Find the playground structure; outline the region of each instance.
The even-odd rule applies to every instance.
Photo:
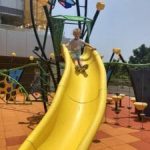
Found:
[[[92,20],[87,17],[87,10],[88,2],[89,1],[85,0],[85,6],[80,6],[79,1],[74,2],[73,0],[67,1],[58,1],[63,7],[67,8],[71,8],[72,6],[76,6],[77,12],[77,16],[62,15],[58,16],[52,16],[52,10],[55,8],[56,0],[47,1],[43,1],[39,0],[40,5],[43,5],[42,9],[43,8],[47,21],[44,39],[44,41],[42,44],[38,36],[37,23],[34,17],[35,17],[33,9],[34,5],[34,0],[30,0],[30,9],[31,15],[32,25],[38,45],[34,48],[33,52],[38,56],[38,60],[36,63],[28,64],[24,66],[16,68],[6,70],[1,70],[1,76],[5,77],[1,83],[1,88],[7,87],[2,93],[6,96],[6,101],[8,104],[11,100],[16,104],[16,95],[18,91],[24,94],[24,98],[23,103],[32,102],[28,93],[24,87],[18,82],[25,68],[31,66],[35,66],[39,68],[40,92],[40,96],[42,101],[44,105],[44,109],[47,114],[43,119],[48,121],[42,123],[35,130],[31,136],[35,133],[38,135],[42,133],[40,131],[44,127],[49,126],[49,122],[53,120],[55,116],[59,116],[56,121],[53,122],[53,126],[55,123],[55,130],[51,125],[48,130],[46,128],[44,137],[48,139],[42,144],[43,139],[39,139],[39,142],[37,137],[30,141],[35,144],[37,148],[46,148],[41,145],[45,144],[49,144],[52,140],[48,140],[53,137],[54,132],[60,130],[68,132],[66,138],[72,137],[71,142],[67,144],[66,139],[60,144],[64,147],[69,148],[75,148],[84,149],[88,148],[98,128],[102,121],[105,108],[106,92],[106,83],[105,72],[103,64],[98,54],[95,50],[96,49],[89,46],[84,48],[86,49],[83,52],[82,59],[89,65],[89,69],[87,71],[86,76],[83,74],[77,74],[73,71],[74,65],[70,56],[67,51],[64,45],[62,49],[65,60],[65,69],[62,78],[61,69],[61,63],[64,63],[61,54],[61,42],[64,28],[64,24],[74,24],[78,26],[82,31],[81,38],[88,42],[95,23],[100,11],[104,9],[104,3],[98,2],[96,6],[97,9]],[[47,36],[49,31],[50,31],[53,44],[55,60],[51,60],[45,53],[45,45],[47,40]],[[48,97],[51,90],[50,85],[53,85],[53,91],[56,92],[56,95],[51,106],[47,113],[48,105]],[[28,145],[28,137],[23,146],[19,149],[32,149],[32,145]],[[61,122],[64,117],[68,123],[68,127],[64,126],[61,126]],[[91,86],[95,88],[95,92],[88,95],[88,98],[86,93],[90,90]],[[74,118],[70,116],[70,113],[66,113],[65,111],[67,107],[74,114]],[[78,89],[77,93],[67,94],[73,92],[70,87]],[[57,140],[60,136],[66,135],[63,133],[59,135],[57,134],[54,135]],[[84,16],[81,16],[80,8],[84,9]],[[78,135],[76,131],[80,130],[82,127],[82,134]],[[52,142],[53,143],[52,147],[58,147],[58,143]],[[94,77],[102,82],[98,83],[97,81],[93,82]],[[76,122],[73,134],[72,132],[74,121]],[[90,119],[84,119],[84,117],[91,115]],[[52,134],[47,135],[49,131],[53,131]],[[68,102],[66,104],[66,98],[68,98]],[[81,112],[77,109],[81,107]],[[11,85],[11,88],[5,85]],[[67,89],[66,93],[62,92]],[[52,66],[56,66],[53,70]],[[73,87],[72,82],[75,83]],[[63,83],[63,88],[59,88],[62,86]],[[97,69],[97,72],[93,71]],[[69,77],[70,81],[67,81]],[[8,99],[11,97],[13,99]],[[79,82],[79,85],[76,83]],[[85,133],[87,134],[85,137]]]
[[[106,98],[106,82],[103,64],[96,51],[93,51],[91,47],[86,47],[81,57],[89,66],[89,68],[85,74],[80,74],[76,73],[71,59],[65,46],[61,49],[61,43],[63,31],[66,23],[76,25],[83,31],[81,37],[87,42],[89,43],[90,35],[100,11],[100,10],[104,9],[104,4],[97,3],[97,9],[93,18],[94,19],[87,18],[87,1],[85,1],[85,6],[79,6],[79,1],[74,2],[73,0],[63,1],[59,0],[59,3],[66,8],[77,6],[77,16],[61,15],[53,16],[52,11],[57,3],[56,0],[52,1],[44,1],[41,4],[46,18],[47,18],[44,43],[41,43],[38,36],[37,23],[34,19],[33,2],[34,1],[30,0],[31,18],[33,23],[33,27],[38,44],[33,51],[39,58],[34,63],[15,68],[11,68],[8,70],[4,69],[0,71],[1,78],[0,87],[2,99],[8,103],[13,103],[17,104],[16,98],[17,92],[23,94],[23,104],[31,104],[33,101],[30,95],[37,101],[43,102],[46,115],[33,132],[27,138],[20,149],[24,150],[41,149],[57,149],[58,145],[65,149],[87,149],[92,141],[98,127],[102,122],[105,109],[105,101],[107,98],[107,106],[104,119],[106,123],[110,123],[131,128],[150,130],[149,127],[145,120],[148,115],[149,117],[149,89],[148,85],[149,81],[149,64],[145,65],[133,64],[127,64],[123,57],[119,48],[115,48],[108,64],[107,73],[107,86],[116,68],[121,65],[131,79],[131,82],[127,90],[127,94],[118,89],[123,85],[117,85],[117,90]],[[20,79],[24,71],[28,67],[38,68],[39,72],[38,77],[35,81],[40,81],[40,85],[34,85],[29,93],[20,82]],[[44,51],[48,32],[50,32],[52,37],[54,52],[53,58],[51,60],[48,55],[47,57]],[[52,103],[47,100],[51,97],[51,92],[57,92]],[[85,8],[85,16],[80,16],[80,8]],[[117,55],[117,62],[112,62],[114,55]],[[131,84],[133,87],[134,95],[131,94]],[[91,88],[96,90],[91,92]],[[77,131],[82,131],[79,135]],[[40,94],[36,95],[37,90]],[[122,64],[118,62],[122,60]],[[94,81],[100,81],[100,83]]]
[[[66,15],[62,16],[52,16],[52,11],[57,3],[56,0],[47,1],[43,1],[29,0],[31,1],[27,1],[25,5],[28,6],[30,5],[31,21],[28,17],[25,22],[32,21],[32,26],[37,40],[38,46],[35,47],[33,51],[35,55],[39,56],[38,62],[37,64],[33,64],[33,66],[38,66],[40,71],[40,77],[41,87],[40,91],[41,99],[45,100],[43,101],[45,112],[47,111],[47,104],[48,100],[47,96],[51,91],[55,92],[57,88],[57,86],[61,78],[62,69],[61,64],[63,63],[61,59],[62,59],[60,48],[64,27],[64,24],[75,24],[80,28],[82,32],[81,36],[82,40],[84,38],[86,42],[89,42],[89,38],[97,18],[100,12],[100,11],[104,9],[104,3],[98,2],[96,6],[96,11],[94,15],[93,19],[91,19],[87,18],[87,15],[88,1],[86,0],[84,6],[80,6],[80,4],[78,0],[75,2],[72,0],[67,1],[63,1],[59,0],[58,3],[62,5],[65,8],[70,8],[74,6],[76,6],[77,14],[77,16],[70,16]],[[9,91],[8,93],[6,88],[3,92],[3,89],[1,93],[7,95],[6,101],[9,102],[8,98],[11,92],[14,96],[14,99],[11,99],[11,101],[16,103],[15,98],[16,89],[14,93],[14,89],[19,87],[19,89],[23,89],[22,93],[25,93],[24,100],[23,99],[24,103],[26,100],[30,101],[30,97],[27,95],[29,95],[25,88],[20,84],[19,85],[19,81],[21,77],[24,72],[24,68],[25,68],[32,65],[25,65],[25,67],[14,68],[14,69],[9,68],[9,70],[8,70],[4,68],[6,70],[1,70],[1,74],[5,73],[5,76],[9,76],[4,79],[5,81],[7,78],[11,78],[10,84],[12,82],[16,82],[11,91],[9,87]],[[42,24],[43,22],[37,22],[37,17],[42,10],[42,15],[42,17],[45,13],[45,18],[48,20],[44,23],[46,23],[46,27],[43,44],[40,40],[38,35],[38,31],[37,27]],[[47,57],[45,51],[45,47],[47,40],[48,35],[47,37],[49,31],[50,31],[54,49],[54,60],[51,60],[48,55]],[[29,10],[26,6],[25,10],[27,16],[29,16]],[[84,16],[85,17],[81,16],[81,8],[84,12]],[[4,87],[4,83],[3,78],[1,82],[2,88]],[[45,82],[50,80],[51,84],[51,87],[48,87],[49,82]],[[35,89],[37,88],[33,87],[31,88]],[[34,91],[33,89],[29,92]],[[14,55],[12,58],[15,57]],[[41,11],[40,8],[42,9]],[[56,70],[55,68],[56,65]],[[34,96],[32,93],[31,94]]]
[[[47,23],[45,31],[43,43],[41,42],[39,38],[38,33],[36,22],[34,16],[34,5],[33,0],[30,0],[30,8],[32,24],[36,39],[37,39],[38,47],[36,47],[33,51],[40,59],[41,63],[44,63],[47,68],[48,69],[46,69],[49,74],[51,79],[50,80],[53,85],[54,89],[55,92],[57,88],[57,86],[61,78],[61,68],[60,64],[62,59],[60,48],[60,45],[62,38],[64,26],[65,23],[70,24],[75,24],[80,28],[82,32],[81,36],[82,40],[84,38],[87,43],[95,23],[101,10],[103,10],[105,5],[103,4],[105,3],[98,2],[96,6],[97,9],[94,15],[93,19],[88,19],[87,16],[87,11],[88,1],[86,0],[84,6],[80,6],[79,1],[74,2],[73,0],[65,1],[60,1],[62,0],[57,1],[64,7],[67,8],[71,8],[72,6],[76,6],[77,12],[77,16],[70,16],[66,15],[62,16],[52,16],[52,10],[55,8],[56,2],[57,4],[56,0],[46,1],[39,1],[43,7],[44,12],[47,19]],[[45,45],[47,41],[47,37],[49,30],[51,35],[54,51],[54,53],[55,61],[52,61],[46,56],[45,51]],[[48,101],[47,98],[47,94],[43,92],[42,95],[44,100],[44,107],[45,111],[47,111],[46,102]],[[54,63],[56,66],[56,76],[55,78],[54,73],[51,67]],[[84,9],[84,17],[81,16],[81,13],[80,9]],[[44,91],[46,91],[46,87],[43,86]],[[46,76],[42,78],[47,78]]]
[[[107,97],[108,106],[112,107],[111,103],[114,103],[114,109],[112,109],[115,113],[114,120],[115,118],[115,124],[135,128],[137,128],[135,121],[140,123],[141,125],[140,129],[144,129],[144,124],[145,124],[145,130],[149,130],[148,126],[146,124],[146,120],[149,120],[149,105],[150,107],[149,100],[150,96],[149,92],[149,88],[148,84],[150,80],[149,79],[149,68],[150,64],[129,64],[126,62],[121,54],[121,49],[117,48],[114,48],[113,51],[112,55],[110,59],[109,63],[106,64],[107,76],[107,83],[108,87],[114,73],[120,72],[118,79],[115,80],[115,83],[121,76],[121,83],[119,80],[119,85],[117,82],[116,84],[117,90],[116,90],[110,95]],[[121,85],[125,79],[125,76],[128,76],[128,82],[123,83],[126,85]],[[116,54],[117,58],[113,63],[113,58]],[[133,89],[132,93],[131,91],[131,86]],[[109,117],[113,115],[109,114]],[[122,63],[119,62],[121,59]],[[126,88],[126,91],[123,89]],[[107,109],[110,111],[110,108]],[[122,91],[124,91],[123,93],[122,95]],[[119,122],[120,119],[120,124]]]
[[[54,49],[55,59],[57,74],[57,78],[55,81],[51,67],[49,65],[48,68],[54,85],[57,90],[56,94],[51,107],[47,114],[39,125],[29,137],[25,142],[20,149],[32,149],[34,144],[34,147],[43,149],[48,148],[50,144],[53,150],[58,147],[58,143],[50,140],[52,138],[57,139],[63,137],[64,133],[67,129],[66,139],[65,137],[60,144],[60,140],[59,145],[65,149],[84,149],[88,148],[95,134],[99,124],[102,120],[105,107],[106,94],[105,73],[102,63],[96,54],[87,48],[85,48],[83,55],[83,60],[86,59],[87,63],[91,63],[92,59],[94,59],[96,63],[90,64],[92,70],[89,69],[88,77],[86,78],[81,76],[77,76],[73,70],[74,66],[70,57],[65,50],[63,45],[63,50],[66,62],[65,71],[63,75],[62,80],[60,73],[60,45],[62,37],[63,29],[64,24],[66,20],[69,21],[78,22],[78,26],[82,32],[82,39],[85,35],[85,41],[89,43],[89,37],[93,28],[95,22],[99,12],[105,6],[102,4],[103,7],[98,7],[102,5],[99,2],[96,7],[98,8],[94,21],[88,19],[85,13],[85,17],[80,17],[79,4],[78,0],[76,4],[77,6],[78,17],[72,16],[51,16],[52,9],[48,10],[44,2],[44,8],[48,23],[45,34],[45,42],[48,29],[50,29]],[[34,53],[38,55],[42,61],[47,62],[47,58],[44,52],[44,44],[41,44],[37,33],[36,26],[34,21],[33,8],[33,4],[30,0],[31,12],[31,17],[34,30],[39,46],[39,48],[34,49]],[[35,137],[31,137],[35,134],[39,136],[44,127],[48,126],[49,122],[54,119],[55,120],[52,124],[55,124],[55,127],[50,125],[48,130],[46,128],[43,138],[39,139]],[[98,84],[93,85],[92,80],[93,76],[96,77],[95,71],[96,67],[100,72],[101,76],[97,79],[102,81],[100,85]],[[86,94],[90,87],[89,84],[91,84],[95,87],[96,85],[95,94],[91,93],[91,98],[89,94],[90,99],[86,98]],[[92,113],[91,119],[87,120],[85,125],[83,117],[89,114],[91,111],[91,115]],[[74,117],[71,117],[70,114],[65,111],[67,106],[74,115]],[[80,128],[84,128],[82,134],[78,135],[76,131],[80,129]],[[66,119],[68,125],[61,125],[62,119]],[[81,105],[82,112],[81,114],[77,111],[78,105]],[[84,105],[84,103],[89,105],[90,101],[93,103],[93,109],[88,106]],[[73,93],[71,88],[78,88],[77,93]],[[87,11],[87,0],[85,3],[85,12]],[[66,143],[67,138],[71,139],[72,142]],[[59,130],[63,133],[57,134],[54,132]],[[41,56],[37,53],[37,49],[41,51]],[[51,5],[54,4],[52,0],[51,2],[50,8],[55,7]],[[76,126],[74,129],[74,121],[72,120],[76,120]],[[81,87],[85,87],[83,93],[79,93],[84,89]],[[56,120],[52,117],[59,116]],[[43,144],[44,137],[47,139]],[[79,82],[79,86],[75,81],[77,80]],[[76,101],[77,103],[73,104],[72,101]],[[68,102],[66,104],[66,98],[68,98]],[[81,80],[86,83],[82,84]],[[96,113],[97,110],[97,116],[93,115]],[[30,141],[33,145],[29,145]],[[85,137],[85,132],[88,132]],[[98,109],[99,106],[102,109]],[[61,82],[59,84],[60,78]],[[101,95],[101,100],[99,99]],[[93,125],[90,127],[91,123]],[[92,68],[95,68],[94,71]],[[70,78],[70,81],[67,79]],[[51,134],[49,131],[52,131]],[[100,91],[98,90],[100,87]],[[64,93],[64,89],[66,92]],[[72,93],[71,95],[68,93]],[[77,96],[77,98],[73,98]],[[72,64],[70,65],[66,64]],[[71,83],[74,82],[74,84]],[[70,109],[73,108],[73,110]]]
[[[7,103],[18,104],[30,104],[33,102],[33,98],[30,97],[34,97],[34,100],[37,101],[37,99],[34,95],[34,91],[39,92],[42,90],[40,85],[37,87],[35,83],[33,83],[32,82],[34,82],[34,78],[35,74],[34,70],[37,68],[41,68],[44,74],[45,73],[44,69],[41,67],[38,61],[36,62],[30,62],[34,60],[29,60],[30,63],[26,64],[26,61],[25,64],[23,66],[17,65],[19,66],[14,68],[2,69],[0,71],[0,93],[1,99]],[[16,97],[18,93],[22,95],[22,100],[20,100],[18,101]],[[27,80],[29,81],[22,81],[29,77],[31,75],[33,75]],[[10,68],[13,63],[11,60],[11,62],[7,64],[10,65]],[[44,81],[45,80],[41,79],[40,74],[38,78],[38,79]],[[45,84],[49,85],[49,82],[45,81]],[[17,57],[16,60],[19,60]],[[32,83],[32,85],[31,87],[31,83]]]
[[[103,119],[103,114],[105,109],[106,91],[106,82],[105,71],[102,60],[100,58],[97,52],[92,50],[93,49],[89,47],[85,47],[84,54],[83,52],[82,59],[89,65],[89,69],[86,71],[89,77],[84,77],[84,75],[76,73],[74,69],[74,65],[68,52],[67,48],[64,45],[62,48],[66,64],[64,73],[62,78],[60,82],[55,96],[52,104],[49,110],[41,122],[26,140],[21,147],[20,150],[39,149],[58,149],[59,146],[62,149],[88,149],[100,123]],[[91,92],[91,88],[96,90]]]

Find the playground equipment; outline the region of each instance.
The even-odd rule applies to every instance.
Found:
[[[149,64],[145,65],[144,64],[142,65],[138,65],[137,64],[138,68],[137,67],[132,69],[130,69],[130,71],[132,79],[133,88],[134,88],[135,95],[137,102],[144,102],[148,104],[148,105],[144,111],[144,112],[146,116],[150,116],[150,91],[149,93],[150,89],[150,85],[149,87],[150,79],[150,69]]]
[[[145,116],[144,112],[145,108],[149,105],[147,103],[143,102],[134,102],[134,104],[138,117],[139,121],[141,121],[141,129],[144,129],[143,125],[143,121]]]
[[[149,103],[150,95],[148,91],[149,91],[149,74],[150,76],[149,68],[150,64],[129,64],[124,60],[122,54],[121,56],[121,51],[119,48],[115,48],[114,50],[113,48],[113,53],[110,60],[110,63],[107,64],[107,83],[108,85],[113,74],[114,73],[118,72],[122,72],[125,76],[125,73],[129,78],[128,85],[128,92],[126,91],[127,96],[128,94],[128,104],[126,103],[128,106],[127,105],[128,113],[128,125],[126,126],[130,127],[134,127],[131,124],[131,115],[132,113],[136,113],[139,119],[138,118],[140,125],[141,123],[141,129],[145,128],[142,126],[144,125],[143,120],[145,116],[149,116],[149,110],[150,112],[149,106],[150,108]],[[117,86],[117,91],[115,92],[116,96],[119,95],[123,97],[126,95],[124,95],[120,94],[120,89],[119,91]],[[134,96],[136,97],[131,97],[131,85],[133,88]],[[116,53],[118,59],[117,60],[113,62],[113,58]],[[117,120],[116,121],[118,124],[118,112],[121,112],[119,111],[115,111]],[[124,109],[125,109],[125,106],[122,110],[120,106],[118,106],[121,111]],[[122,63],[119,62],[121,59]],[[121,102],[121,100],[117,100],[120,102]],[[135,108],[135,111],[134,109],[131,108]],[[130,111],[134,110],[133,112]],[[120,73],[120,75],[119,78],[121,75]]]
[[[51,95],[51,90],[49,86],[50,85],[49,80],[45,80],[43,77],[43,73],[45,77],[46,76],[49,76],[44,67],[44,66],[41,65],[39,61],[34,60],[34,56],[30,56],[28,60],[28,58],[23,58],[15,57],[15,60],[10,57],[8,62],[9,63],[5,65],[9,67],[7,67],[3,66],[3,63],[1,64],[3,68],[4,69],[0,69],[0,99],[7,103],[12,104],[33,104],[31,103],[35,101],[38,102],[42,102],[43,98],[42,97],[42,92],[45,92],[47,94],[48,100]],[[34,79],[34,69],[38,69],[39,70],[39,74],[38,83],[40,83],[38,87],[37,84],[33,83]],[[41,85],[44,84],[45,87],[47,87],[47,91],[44,91]],[[49,101],[50,100],[46,101],[46,107],[49,106]],[[38,92],[38,96],[34,94],[36,93],[34,92]],[[31,85],[32,82],[32,87]]]
[[[26,140],[21,147],[20,150],[44,149],[58,149],[58,147],[61,149],[87,149],[92,141],[93,138],[99,126],[102,121],[105,109],[106,99],[106,80],[105,71],[103,63],[98,54],[91,46],[85,46],[82,57],[82,61],[85,61],[90,67],[83,73],[78,73],[75,71],[75,67],[67,49],[63,44],[62,50],[66,64],[65,65],[65,70],[61,79],[60,65],[61,55],[61,43],[64,26],[66,22],[70,24],[77,24],[82,32],[81,38],[88,42],[89,42],[89,38],[95,23],[100,11],[104,9],[105,4],[98,2],[96,7],[97,9],[93,18],[94,20],[87,18],[87,7],[89,1],[85,0],[85,6],[80,6],[79,0],[74,1],[72,0],[59,0],[59,2],[62,6],[66,8],[70,8],[75,5],[77,9],[77,16],[70,16],[66,15],[52,16],[52,10],[55,6],[57,0],[39,0],[43,6],[44,13],[47,19],[47,24],[43,43],[40,41],[36,27],[33,8],[33,0],[30,0],[30,4],[31,18],[34,31],[38,44],[33,51],[40,59],[42,66],[40,69],[45,68],[49,73],[49,77],[43,74],[42,76],[45,82],[50,77],[56,91],[56,94],[53,100],[52,104],[50,108],[43,119],[37,127]],[[55,59],[53,59],[53,62],[46,56],[45,51],[45,46],[47,38],[48,31],[50,31],[54,50]],[[45,84],[41,84],[44,91],[42,93],[44,103],[44,107],[46,111],[47,91],[47,87],[45,87]],[[56,65],[57,77],[54,77],[54,73],[52,67],[53,63]],[[80,8],[84,8],[84,18],[80,13]],[[91,92],[91,88],[96,90]]]
[[[22,77],[23,75],[24,77],[25,70],[29,67],[38,67],[38,64],[36,63],[30,63],[23,66],[14,68],[6,69],[1,69],[0,72],[0,98],[7,103],[18,104],[31,104],[31,99],[30,101],[29,93],[24,86],[20,81]],[[16,101],[16,98],[17,94],[21,94],[23,96],[23,100]],[[11,63],[12,65],[12,60]],[[30,94],[32,94],[31,92]],[[31,79],[32,81],[32,78]]]
[[[4,100],[5,101],[7,102],[5,103],[16,103],[16,95],[18,92],[16,91],[19,91],[24,94],[24,98],[23,103],[26,103],[26,101],[28,97],[27,91],[26,91],[22,85],[18,82],[20,77],[22,73],[22,70],[10,70],[9,73],[9,75],[7,75],[7,72],[0,71],[1,80],[0,83],[0,94],[1,92],[2,96],[0,96],[0,98]],[[15,75],[17,74],[18,76]]]
[[[20,85],[20,80],[23,73],[25,67],[12,68],[14,57],[16,57],[16,53],[14,52],[12,52],[12,56],[10,60],[10,64],[9,65],[10,69],[1,69],[0,72],[0,98],[7,103],[12,103],[16,104],[21,103],[19,104],[23,103],[25,104],[30,103],[30,100],[28,98],[28,93],[24,87],[23,87],[21,83]],[[19,93],[23,95],[23,100],[20,102],[16,101],[16,95]]]
[[[104,9],[105,5],[103,2],[98,2],[96,5],[96,10],[92,20],[87,17],[88,4],[88,0],[85,0],[83,6],[81,6],[79,0],[73,1],[75,0],[58,0],[59,4],[60,4],[65,8],[72,8],[70,7],[76,6],[77,16],[61,15],[57,16],[53,16],[52,12],[58,2],[55,0],[38,0],[38,2],[44,7],[42,7],[45,14],[46,20],[47,18],[46,30],[45,28],[44,39],[42,43],[38,35],[38,31],[34,8],[34,0],[30,0],[30,9],[32,25],[35,35],[38,44],[33,51],[39,58],[41,64],[45,64],[45,71],[46,69],[48,73],[49,71],[50,80],[54,88],[54,91],[56,91],[57,87],[62,75],[61,74],[61,68],[60,64],[62,63],[62,58],[60,48],[61,43],[63,34],[64,24],[74,24],[78,26],[81,30],[82,31],[81,38],[88,42],[96,21],[99,15],[100,11]],[[54,50],[54,55],[55,59],[51,60],[45,53],[45,44],[46,46],[48,32],[50,32]],[[44,100],[44,108],[46,112],[47,110],[46,104],[47,100],[47,92],[43,92],[48,88],[43,86],[43,89],[42,96]],[[52,65],[56,66],[55,71],[56,69],[56,75],[55,77],[54,72],[52,66]],[[43,76],[44,79],[47,80],[47,76]],[[84,14],[83,16],[80,14]]]
[[[64,73],[62,78],[60,82],[55,96],[52,104],[50,108],[46,114],[43,119],[36,128],[26,140],[21,147],[20,150],[26,150],[39,149],[43,150],[50,149],[70,149],[74,150],[79,149],[83,150],[88,148],[102,120],[105,109],[106,101],[106,79],[105,70],[101,59],[97,52],[92,50],[93,49],[87,46],[84,51],[82,58],[89,67],[87,71],[88,76],[86,77],[82,74],[77,74],[75,71],[74,64],[72,60],[66,47],[63,45],[62,49],[66,64]],[[94,89],[91,93],[91,89]]]
[[[81,38],[88,42],[89,42],[89,38],[92,31],[95,23],[101,10],[103,10],[105,6],[101,1],[96,4],[96,11],[92,19],[87,18],[88,0],[85,0],[84,5],[85,6],[81,6],[79,0],[73,1],[75,0],[58,0],[58,3],[62,5],[65,8],[70,8],[75,6],[77,11],[77,16],[69,16],[65,15],[61,16],[53,16],[52,11],[57,3],[57,0],[30,0],[25,2],[25,18],[24,22],[25,26],[29,28],[33,27],[34,32],[37,40],[38,46],[35,46],[33,52],[39,57],[37,67],[39,67],[40,73],[40,88],[33,83],[30,93],[37,100],[39,99],[32,93],[38,89],[40,93],[40,98],[43,102],[45,113],[47,110],[47,105],[49,93],[56,91],[57,87],[62,75],[62,59],[60,48],[64,26],[64,24],[75,24],[81,29],[82,33]],[[11,59],[11,66],[8,68],[13,68],[5,71],[1,70],[1,76],[5,76],[4,83],[2,80],[0,87],[4,96],[3,100],[7,97],[6,102],[10,102],[10,98],[12,102],[16,103],[15,97],[17,92],[18,88],[21,89],[22,93],[25,93],[23,104],[28,100],[30,101],[30,97],[29,94],[24,87],[20,84],[20,80],[25,68],[31,65],[27,65],[18,68],[14,68],[13,61],[17,53],[13,52]],[[50,32],[53,44],[54,52],[54,59],[52,60],[46,55],[45,50],[45,44],[46,46],[48,32]],[[39,26],[45,30],[44,39],[42,43],[38,35],[38,30]],[[9,80],[9,84],[6,85],[13,87],[12,88],[8,87],[3,90],[3,87],[5,86],[6,80]],[[29,63],[33,60],[32,56]],[[28,15],[30,11],[31,16]],[[30,4],[30,10],[28,9]],[[82,16],[80,15],[84,12]],[[30,24],[32,20],[32,25]]]

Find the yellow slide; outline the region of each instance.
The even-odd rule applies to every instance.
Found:
[[[62,78],[60,82],[55,96],[53,102],[45,116],[21,146],[19,150],[87,150],[89,147],[103,118],[104,113],[106,104],[106,78],[105,69],[102,61],[98,53],[90,47],[88,46],[85,47],[84,53],[81,57],[85,64],[88,64],[89,66],[85,73],[77,73],[74,66],[73,62],[65,45],[62,45],[62,50],[65,60],[65,70]]]

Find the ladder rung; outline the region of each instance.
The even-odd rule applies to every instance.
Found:
[[[81,7],[86,7],[84,6],[78,6]]]

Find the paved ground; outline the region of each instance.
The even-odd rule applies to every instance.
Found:
[[[40,103],[34,103],[31,105],[21,105],[5,104],[1,99],[0,101],[0,150],[17,150],[21,144],[29,134],[35,127],[43,116],[44,112],[43,109],[43,105]],[[109,118],[109,113],[108,112],[107,119],[108,123],[103,123],[100,127],[89,149],[90,150],[149,150],[150,148],[150,131],[141,130],[137,130],[125,127],[115,125],[110,123],[114,121],[110,116]],[[110,111],[110,109],[107,110]]]

